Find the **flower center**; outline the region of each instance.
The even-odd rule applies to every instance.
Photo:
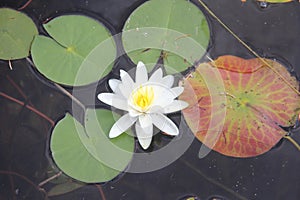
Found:
[[[137,89],[137,90],[133,92],[132,96],[133,104],[138,107],[143,111],[146,111],[152,103],[154,98],[154,92],[153,87],[149,86],[141,86],[141,87]]]

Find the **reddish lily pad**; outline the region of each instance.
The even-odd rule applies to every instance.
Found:
[[[263,67],[262,62],[258,59],[251,59],[246,62],[245,61],[243,58],[241,58],[234,56],[229,55],[225,56],[222,56],[215,60],[214,63],[218,68],[223,69],[230,71],[244,73],[250,73],[255,71],[262,67]]]
[[[215,62],[201,64],[197,66],[196,71],[182,81],[185,88],[184,92],[179,98],[189,103],[189,107],[183,111],[184,116],[188,125],[197,138],[208,147],[222,154],[235,157],[247,157],[256,156],[264,153],[271,149],[286,133],[280,126],[290,126],[294,124],[300,105],[300,97],[285,81],[298,90],[299,84],[296,79],[288,72],[284,66],[272,60],[264,59],[272,68],[280,73],[286,80],[284,81],[262,62],[258,59],[251,59],[247,60],[233,56],[223,56],[218,58]],[[205,73],[206,79],[210,79],[210,72],[213,68],[218,70],[223,80],[223,86],[210,84],[207,84],[203,76]],[[213,102],[212,100],[214,96],[223,96],[227,97],[223,101]],[[219,131],[208,131],[212,128],[212,119],[217,120],[219,123],[214,122]],[[215,93],[210,93],[212,87],[217,88]],[[225,120],[220,116],[226,111]],[[212,112],[212,107],[217,108],[217,111]]]

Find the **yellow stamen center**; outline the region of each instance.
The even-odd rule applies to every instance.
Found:
[[[152,87],[150,86],[141,86],[141,87],[137,89],[137,90],[133,92],[132,96],[133,104],[141,109],[143,112],[147,110],[152,103],[154,98],[154,91]]]

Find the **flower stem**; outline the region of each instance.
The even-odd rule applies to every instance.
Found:
[[[286,135],[284,136],[283,137],[293,144],[300,152],[300,145],[291,137]]]
[[[181,163],[182,161],[183,163],[194,171],[205,179],[209,182],[215,185],[220,187],[221,188],[234,196],[238,199],[243,200],[247,200],[247,198],[246,198],[232,190],[231,188],[227,187],[219,182],[210,177],[206,176],[204,173],[193,165],[191,164],[187,161],[183,159],[181,159]]]
[[[85,106],[75,97],[71,94],[65,89],[63,87],[56,83],[53,83],[54,86],[58,89],[64,94],[69,97],[72,101],[76,102],[83,110],[85,110]],[[32,65],[35,69],[36,67],[32,61],[30,60],[32,59],[27,58],[25,59],[30,63],[31,67]]]
[[[51,125],[52,126],[56,125],[55,124],[55,122],[47,116],[41,112],[39,111],[35,108],[29,105],[27,105],[23,102],[8,95],[2,92],[0,92],[0,96],[1,96],[18,104],[22,106],[26,106],[25,107],[41,117],[48,121]]]
[[[198,1],[212,17],[216,20],[235,38],[247,49],[254,55],[265,65],[269,68],[287,84],[294,92],[300,96],[300,91],[299,93],[298,89],[293,86],[277,71],[264,59],[258,55],[255,51],[242,40],[218,17],[214,14],[214,13],[202,0],[198,0]]]
[[[101,197],[102,200],[106,200],[106,198],[101,185],[99,184],[95,184],[95,185],[100,193]]]
[[[33,183],[32,181],[23,175],[20,174],[16,172],[10,171],[8,171],[0,170],[0,174],[11,175],[16,176],[20,178],[29,184],[38,191],[44,193],[45,197],[47,197],[47,194],[43,188],[41,188]]]
[[[59,171],[58,173],[41,182],[37,185],[40,187],[41,187],[52,180],[62,175],[62,171]]]
[[[73,101],[77,103],[83,110],[85,110],[85,106],[75,97],[71,94],[65,89],[63,87],[56,83],[53,84],[63,93],[67,96]]]
[[[18,11],[25,9],[32,1],[33,0],[28,0],[24,5],[17,9],[20,10]]]

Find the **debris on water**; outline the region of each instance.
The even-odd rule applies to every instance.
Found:
[[[180,198],[180,200],[200,200],[200,198],[196,196],[192,195],[190,195]]]
[[[259,4],[262,9],[264,9],[268,7],[268,3],[264,1],[261,1]]]
[[[227,200],[223,197],[219,196],[213,196],[208,199],[210,200]]]

